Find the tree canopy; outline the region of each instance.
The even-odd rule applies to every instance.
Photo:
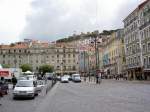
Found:
[[[10,65],[8,64],[2,64],[2,67],[5,68],[10,68]]]
[[[32,66],[29,64],[24,64],[19,67],[22,69],[22,72],[31,71],[32,71]]]
[[[43,74],[43,75],[47,72],[53,72],[54,71],[54,67],[50,65],[43,65],[39,67],[39,72]]]

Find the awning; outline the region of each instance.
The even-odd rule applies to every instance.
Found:
[[[0,72],[0,77],[8,77],[9,75],[9,71],[5,71],[3,70],[1,71]]]

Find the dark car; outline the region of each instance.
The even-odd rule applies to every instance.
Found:
[[[8,90],[8,85],[9,84],[0,82],[0,95],[2,96],[7,94]]]

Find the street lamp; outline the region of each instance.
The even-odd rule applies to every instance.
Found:
[[[98,45],[97,44],[101,42],[99,42],[97,36],[98,38],[98,31],[94,31],[96,32],[92,32],[91,37],[94,38],[94,41],[90,42],[94,44],[95,54],[95,59],[96,63],[94,64],[96,64],[95,69],[95,76],[96,78],[97,70],[99,70],[99,58]]]

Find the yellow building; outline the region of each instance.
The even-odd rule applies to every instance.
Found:
[[[103,65],[102,68],[104,69],[105,73],[108,77],[113,77],[115,75],[119,74],[123,74],[124,64],[124,53],[123,40],[122,42],[123,38],[123,31],[124,30],[121,29],[117,30],[111,34],[105,42],[103,42],[103,45],[102,56],[99,58],[103,58],[99,60],[102,60]]]

